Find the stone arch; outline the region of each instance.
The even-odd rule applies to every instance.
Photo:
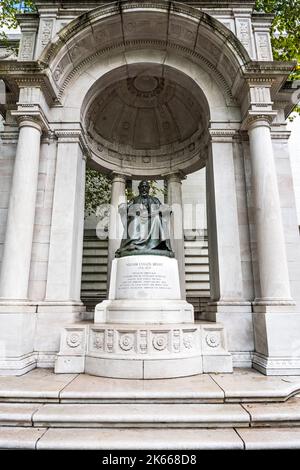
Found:
[[[95,9],[78,17],[60,31],[44,51],[39,59],[49,70],[52,82],[59,98],[61,101],[70,82],[100,58],[122,52],[126,61],[126,54],[131,51],[145,49],[164,51],[166,61],[169,54],[187,58],[193,63],[196,63],[212,75],[224,93],[228,104],[233,100],[231,90],[237,76],[241,76],[245,65],[250,61],[249,55],[235,35],[221,23],[209,15],[194,8],[175,2],[163,0],[156,0],[149,2],[138,2],[131,0],[122,2],[115,2]]]

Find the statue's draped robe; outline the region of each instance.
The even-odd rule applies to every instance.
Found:
[[[174,257],[171,247],[169,236],[169,227],[170,211],[168,206],[162,205],[158,199],[149,195],[144,197],[140,195],[131,200],[128,204],[120,204],[119,210],[124,228],[124,235],[120,247],[116,252],[116,257],[128,256],[136,254],[143,254],[162,255]]]

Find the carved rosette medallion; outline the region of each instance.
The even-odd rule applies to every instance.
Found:
[[[166,349],[168,341],[167,342],[167,337],[163,335],[155,335],[152,340],[153,347],[157,350],[161,351],[165,349]]]
[[[81,342],[81,336],[79,333],[71,332],[73,333],[69,333],[66,339],[66,342],[68,346],[72,348],[76,348],[80,346]]]
[[[120,337],[119,341],[119,345],[121,349],[125,351],[130,351],[132,348],[133,350],[134,342],[134,336],[130,334],[124,334]]]
[[[214,332],[211,332],[207,334],[205,339],[208,346],[214,348],[218,347],[220,344],[220,336],[218,333]]]

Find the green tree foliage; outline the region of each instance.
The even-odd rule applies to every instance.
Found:
[[[25,12],[31,12],[35,10],[34,0],[25,0],[21,1],[11,0],[0,0],[0,40],[2,44],[6,47],[16,50],[16,45],[11,45],[8,39],[6,34],[3,30],[4,27],[10,30],[16,29],[18,26],[17,14]]]
[[[85,200],[85,212],[86,216],[92,215],[97,213],[97,210],[100,205],[108,204],[110,203],[111,187],[111,180],[106,176],[102,174],[95,170],[88,168],[86,172],[86,177]]]
[[[270,13],[274,15],[271,32],[271,38],[273,54],[275,60],[280,60],[284,61],[297,60],[297,66],[295,70],[291,75],[290,79],[300,79],[300,0],[256,0],[256,10],[261,12]]]

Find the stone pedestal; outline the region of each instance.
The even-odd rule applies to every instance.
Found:
[[[182,324],[131,325],[117,324],[110,325],[102,323],[88,324],[79,323],[66,327],[62,333],[60,352],[57,357],[55,369],[55,373],[88,373],[92,375],[116,378],[139,379],[172,378],[214,372],[232,372],[232,360],[227,348],[224,328],[221,324],[207,323],[196,324],[192,323]]]
[[[66,327],[62,333],[60,351],[56,360],[55,373],[80,373],[85,372],[93,375],[117,378],[148,379],[182,377],[207,372],[232,372],[232,358],[228,352],[224,329],[221,324],[211,323],[194,324],[193,305],[181,299],[178,267],[177,260],[162,256],[132,256],[113,260],[110,286],[109,299],[96,306],[94,324],[77,323]]]

